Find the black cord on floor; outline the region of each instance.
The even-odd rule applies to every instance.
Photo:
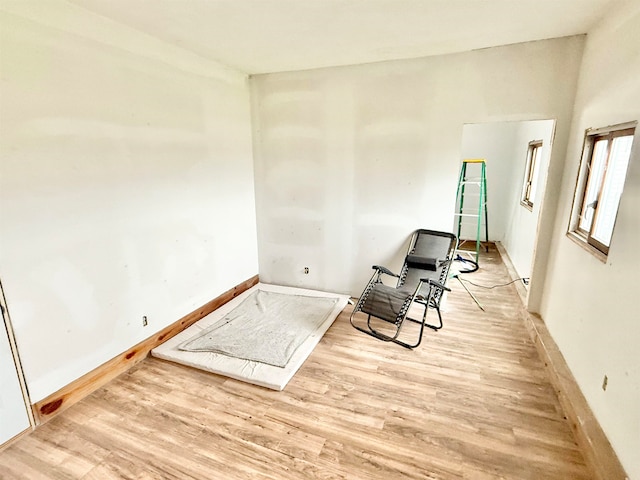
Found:
[[[459,280],[481,288],[490,289],[507,286],[519,281],[521,281],[526,285],[528,284],[529,278],[519,278],[507,283],[502,284],[498,284],[491,286],[480,285],[465,279],[464,280],[460,277],[456,275],[455,278],[456,276]]]
[[[459,273],[472,273],[478,270],[480,268],[479,267],[478,263],[470,259],[463,258],[462,256],[458,255],[457,255],[455,259],[453,260],[472,265],[471,266],[471,268],[464,270],[460,270]]]

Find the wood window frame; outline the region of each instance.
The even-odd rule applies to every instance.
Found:
[[[567,234],[570,238],[602,261],[606,261],[611,246],[602,243],[593,237],[593,230],[596,224],[598,212],[597,206],[601,201],[606,174],[610,159],[612,142],[615,138],[630,135],[635,136],[636,121],[599,128],[591,128],[586,130],[583,145],[581,158],[578,172],[569,226]],[[600,140],[607,140],[607,146],[606,157],[602,177],[596,187],[597,191],[597,199],[586,206],[590,171],[593,160],[594,146]],[[586,208],[590,207],[595,202],[594,212],[589,232],[580,226],[580,221]],[[610,233],[612,234],[615,227],[615,219]],[[628,165],[625,174],[625,179],[628,172]],[[633,153],[633,143],[631,153]]]
[[[539,159],[539,155],[541,154],[543,142],[542,140],[535,140],[528,143],[524,180],[523,181],[522,192],[520,204],[531,211],[533,210],[532,186],[535,179],[536,168],[538,167],[536,160]]]

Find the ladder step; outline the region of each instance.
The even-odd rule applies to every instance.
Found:
[[[465,207],[457,204],[457,208],[458,212],[456,213],[474,213],[478,212],[478,208],[474,206],[475,207]],[[483,201],[481,204],[480,202],[480,206],[484,208],[485,204]]]

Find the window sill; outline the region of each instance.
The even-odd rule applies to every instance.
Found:
[[[521,200],[520,205],[523,207],[532,212],[533,210],[533,204],[529,204]]]
[[[567,237],[579,246],[584,250],[590,253],[603,263],[606,263],[607,259],[607,255],[597,249],[591,245],[587,243],[585,239],[581,236],[574,232],[571,231],[566,233]]]

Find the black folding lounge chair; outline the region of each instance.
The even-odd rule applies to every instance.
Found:
[[[440,304],[444,291],[451,291],[446,286],[450,265],[453,260],[457,242],[456,236],[450,233],[420,229],[413,233],[404,263],[399,276],[382,266],[373,266],[374,273],[355,306],[350,318],[351,325],[358,330],[381,340],[394,342],[404,347],[412,349],[420,344],[425,326],[435,330],[442,328],[442,317],[440,311]],[[405,320],[420,324],[419,335],[416,343],[410,344],[397,339]],[[434,325],[426,323],[426,316],[429,308],[435,309],[438,315],[438,324]],[[421,320],[408,317],[410,307],[417,305],[423,308]],[[382,283],[382,274],[398,278],[396,287],[392,287]],[[364,324],[364,319],[355,317],[359,311],[367,315],[366,327],[357,324]],[[378,322],[374,319],[382,320],[387,323]]]

